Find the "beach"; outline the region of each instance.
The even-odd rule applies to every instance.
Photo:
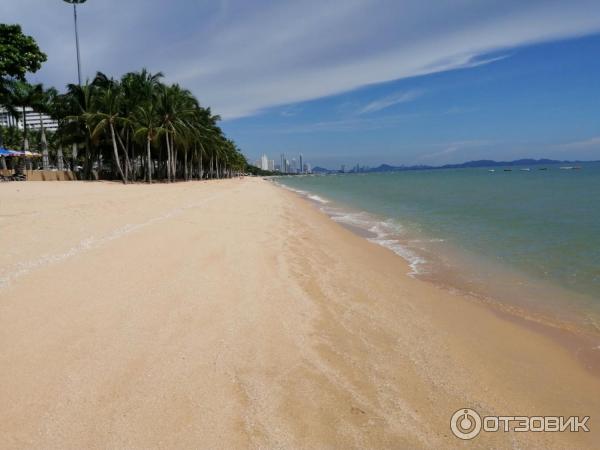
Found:
[[[0,392],[0,438],[3,448],[592,448],[600,445],[596,422],[600,415],[600,378],[553,338],[505,317],[470,298],[407,275],[411,269],[401,257],[335,223],[311,203],[258,177],[217,181],[125,186],[109,182],[0,183]],[[590,416],[588,432],[484,432],[468,443],[457,438],[450,431],[450,417],[461,408],[472,408],[482,416]]]

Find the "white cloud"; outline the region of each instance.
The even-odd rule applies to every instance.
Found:
[[[579,36],[600,31],[600,3],[596,0],[531,0],[525,1],[463,0],[454,2],[410,0],[342,0],[338,1],[306,0],[283,2],[233,0],[217,2],[205,0],[174,0],[167,2],[155,0],[92,0],[80,7],[80,26],[84,75],[91,76],[98,69],[117,76],[127,71],[144,67],[165,72],[168,81],[177,81],[191,88],[197,96],[227,119],[254,114],[268,108],[332,95],[370,84],[442,71],[473,67],[498,60],[487,55],[528,44]],[[25,31],[35,36],[50,59],[34,78],[60,87],[75,79],[72,19],[68,5],[57,0],[4,0],[0,5],[2,21],[23,23]]]
[[[439,144],[444,148],[435,152],[422,155],[419,159],[424,161],[429,160],[433,160],[437,161],[442,160],[450,155],[466,150],[470,150],[491,145],[494,142],[487,140],[464,140],[466,141],[461,141]]]
[[[423,94],[423,91],[419,90],[408,90],[410,91],[398,92],[373,101],[368,104],[358,111],[359,114],[363,114],[370,113],[382,110],[397,104],[409,102],[417,98]]]
[[[588,139],[576,141],[565,143],[560,145],[559,148],[565,150],[600,150],[600,136],[595,136],[597,137],[592,137]]]

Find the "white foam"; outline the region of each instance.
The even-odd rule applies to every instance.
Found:
[[[395,239],[368,238],[369,241],[377,244],[389,249],[407,261],[411,270],[408,274],[409,276],[413,276],[425,273],[425,271],[422,267],[427,261],[422,257],[418,255]]]
[[[368,238],[369,241],[384,247],[390,250],[407,261],[411,270],[408,275],[413,276],[425,273],[426,271],[423,266],[427,263],[426,259],[419,255],[400,241],[397,237],[405,232],[402,225],[391,219],[381,220],[364,211],[352,212],[336,207],[330,206],[330,201],[319,196],[308,192],[290,187],[278,182],[272,181],[277,185],[306,197],[312,200],[328,206],[322,206],[321,210],[327,214],[332,220],[339,223],[348,225],[362,229],[371,233],[376,236]]]
[[[329,202],[329,201],[317,195],[308,195],[308,198],[312,200],[316,201],[323,204],[328,204]]]
[[[332,213],[331,216],[332,220],[364,229],[376,235],[368,239],[369,241],[389,249],[407,261],[411,270],[408,275],[412,276],[425,273],[424,265],[428,261],[403,244],[396,237],[404,232],[403,227],[395,221],[390,219],[381,221],[377,219],[365,212],[340,212],[339,210]]]

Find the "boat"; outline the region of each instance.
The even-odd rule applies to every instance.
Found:
[[[575,168],[572,166],[562,166],[561,165],[560,170],[572,170]]]
[[[513,170],[511,169],[502,169],[506,172],[510,172]]]
[[[548,170],[548,168],[544,167],[540,168],[537,170]]]
[[[521,168],[520,171],[528,171],[528,172],[532,169],[528,168]]]
[[[497,170],[493,169],[488,169],[488,172],[494,172]]]

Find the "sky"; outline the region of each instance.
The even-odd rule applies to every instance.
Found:
[[[99,70],[114,76],[144,67],[165,73],[165,81],[181,83],[222,118],[222,127],[252,161],[264,153],[278,162],[281,152],[292,158],[302,153],[306,162],[325,167],[389,164],[443,164],[478,159],[508,160],[524,157],[547,157],[559,159],[600,159],[600,0],[540,1],[436,0],[299,0],[283,2],[264,0],[89,0],[78,8],[83,78],[90,78]],[[0,4],[1,22],[21,24],[25,33],[33,36],[49,57],[43,68],[28,79],[61,88],[76,80],[72,7],[60,0],[3,0]]]

